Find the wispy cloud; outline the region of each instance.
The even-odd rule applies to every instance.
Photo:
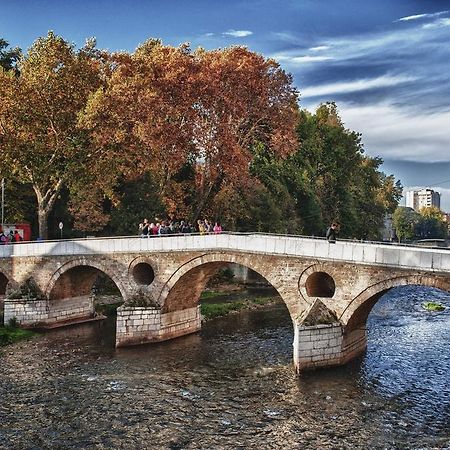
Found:
[[[422,19],[426,19],[438,17],[445,14],[449,13],[450,11],[446,10],[447,11],[442,11],[434,13],[426,13],[408,16],[403,17],[396,20],[395,22],[412,21]]]
[[[301,56],[281,55],[273,55],[272,58],[277,60],[277,61],[292,65],[296,65],[308,63],[320,62],[327,61],[333,59],[332,57],[328,56],[305,55]]]
[[[322,45],[320,46],[312,47],[308,50],[315,52],[318,52],[330,49],[330,46],[326,45]]]
[[[435,21],[431,23],[425,24],[423,26],[424,29],[441,28],[450,26],[450,18],[442,18],[440,19]]]
[[[369,154],[381,156],[385,159],[424,162],[448,162],[450,158],[448,151],[448,123],[450,123],[450,112],[439,112],[432,114],[425,111],[421,112],[409,110],[405,108],[386,103],[364,106],[340,103],[340,112],[346,126],[353,130],[362,131],[364,144]]]
[[[306,87],[301,89],[302,97],[314,97],[327,95],[348,93],[384,87],[394,86],[400,84],[417,80],[417,77],[402,75],[385,75],[370,79],[361,79],[345,82],[339,82],[328,84]]]
[[[253,32],[248,30],[237,30],[231,29],[223,33],[224,36],[238,37],[240,38],[249,36],[253,34]]]

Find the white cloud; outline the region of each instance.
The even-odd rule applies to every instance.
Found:
[[[249,36],[253,34],[253,32],[248,30],[237,30],[231,29],[227,31],[222,34],[226,36],[237,37],[245,37]]]
[[[441,12],[419,14],[415,15],[407,16],[397,19],[396,22],[405,21],[411,21],[426,18],[432,18],[437,17],[441,15],[449,13],[450,11],[439,11]]]
[[[301,96],[304,98],[318,96],[323,96],[333,94],[340,94],[360,91],[377,88],[393,86],[400,84],[417,80],[417,77],[398,75],[393,76],[389,75],[384,75],[382,76],[370,79],[361,79],[345,82],[338,82],[329,84],[306,87],[300,89]]]
[[[450,18],[442,18],[434,22],[423,25],[423,28],[426,29],[440,28],[450,26]]]
[[[320,46],[312,47],[309,49],[310,51],[317,52],[327,50],[331,47],[326,45],[322,45]]]
[[[278,39],[285,42],[296,43],[300,43],[300,41],[298,37],[294,34],[290,32],[271,32],[271,35],[277,39]]]
[[[299,56],[279,55],[275,55],[271,57],[280,62],[284,62],[288,64],[295,65],[307,63],[319,62],[326,61],[333,59],[332,57],[326,56],[313,56],[309,55]]]
[[[448,132],[448,125],[450,121],[450,111],[437,113],[410,111],[387,103],[368,106],[357,106],[350,104],[339,104],[339,110],[346,127],[362,133],[363,139],[367,152],[373,156],[380,156],[385,159],[424,162],[450,162],[450,136]]]

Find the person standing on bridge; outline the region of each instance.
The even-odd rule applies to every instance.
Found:
[[[329,228],[327,229],[326,236],[327,240],[331,243],[335,243],[336,241],[336,234],[338,230],[338,224],[333,222]]]

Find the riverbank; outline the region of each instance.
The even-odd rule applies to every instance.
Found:
[[[23,340],[31,338],[39,334],[34,331],[15,327],[7,326],[0,326],[0,347],[2,347]]]
[[[221,290],[217,291],[207,290],[209,291],[204,291],[200,297],[200,310],[204,321],[213,319],[235,313],[245,310],[261,308],[270,305],[281,302],[280,297],[272,294],[264,296],[255,296],[245,290],[236,290],[225,292]]]

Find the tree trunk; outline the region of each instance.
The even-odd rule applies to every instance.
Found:
[[[44,240],[48,239],[48,218],[50,213],[53,209],[58,195],[62,187],[63,183],[61,178],[54,186],[46,191],[44,196],[38,185],[32,185],[36,195],[38,206],[38,216],[39,234],[39,238]]]
[[[48,219],[49,213],[50,211],[48,209],[44,208],[40,205],[38,205],[38,216],[39,234],[39,238],[42,239],[47,240],[48,238]]]

